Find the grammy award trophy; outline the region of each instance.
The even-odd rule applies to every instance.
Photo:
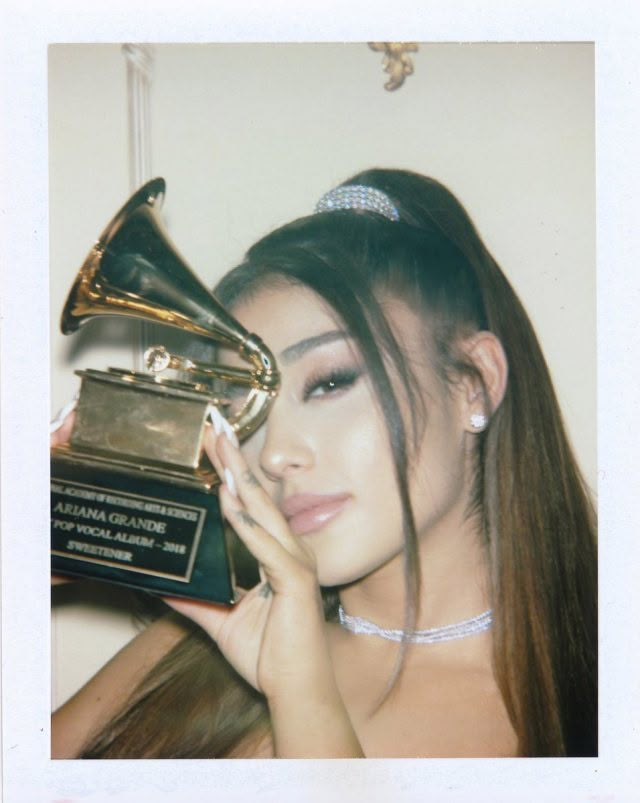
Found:
[[[69,335],[97,315],[121,315],[178,328],[184,332],[234,349],[248,365],[242,368],[199,362],[169,353],[162,345],[153,347],[144,355],[149,373],[118,369],[77,371],[82,383],[70,442],[51,449],[51,552],[53,573],[103,580],[155,593],[232,604],[239,590],[258,582],[258,565],[220,515],[217,494],[219,479],[203,451],[203,441],[212,405],[222,411],[240,439],[261,425],[278,390],[279,376],[273,356],[258,337],[246,331],[198,280],[167,237],[159,212],[166,187],[163,178],[149,181],[130,198],[105,229],[81,267],[62,311],[61,331]],[[227,387],[233,387],[233,403],[224,395]],[[238,387],[245,391],[238,403]]]

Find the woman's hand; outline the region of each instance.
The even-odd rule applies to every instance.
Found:
[[[292,534],[284,517],[254,476],[231,437],[222,433],[216,438],[212,430],[206,436],[205,448],[217,471],[225,480],[220,489],[220,501],[223,514],[260,564],[264,582],[247,593],[233,608],[176,599],[167,600],[175,609],[193,619],[211,635],[227,659],[246,680],[269,698],[291,689],[292,685],[305,684],[319,680],[317,672],[330,670],[321,599],[313,554],[303,541]]]
[[[337,686],[328,645],[314,555],[304,542],[292,534],[284,517],[261,486],[241,455],[234,437],[220,434],[217,441],[209,431],[206,442],[207,453],[225,483],[219,488],[222,513],[261,565],[264,582],[246,594],[233,609],[184,600],[166,600],[177,610],[200,624],[216,642],[229,663],[250,683],[265,695],[270,711],[275,754],[280,757],[362,757],[363,752]]]
[[[75,420],[75,408],[77,405],[78,394],[73,399],[64,406],[50,423],[50,446],[53,447],[66,443],[70,438]]]

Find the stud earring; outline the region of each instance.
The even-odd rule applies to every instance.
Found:
[[[481,430],[485,428],[487,423],[487,419],[485,415],[480,413],[475,413],[471,415],[469,420],[472,427],[477,430]]]

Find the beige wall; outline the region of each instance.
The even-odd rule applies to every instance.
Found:
[[[283,222],[309,212],[322,192],[357,170],[373,165],[405,167],[435,176],[457,193],[526,304],[543,343],[578,456],[593,489],[596,482],[595,186],[593,49],[591,45],[423,44],[414,58],[415,73],[395,94],[384,91],[380,56],[362,44],[324,45],[165,45],[156,47],[152,95],[152,173],[166,177],[168,188],[164,211],[174,241],[202,279],[211,285],[256,238]],[[49,52],[52,413],[75,392],[75,368],[132,367],[131,330],[119,322],[92,323],[84,333],[65,338],[57,333],[57,320],[68,288],[91,243],[128,195],[126,69],[119,45],[55,45]],[[130,635],[131,626],[120,597],[69,590],[54,619],[54,702],[61,702]]]

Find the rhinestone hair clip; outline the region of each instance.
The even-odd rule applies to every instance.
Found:
[[[350,209],[375,212],[382,215],[388,219],[395,222],[399,221],[400,216],[396,208],[386,194],[380,190],[362,185],[348,185],[337,187],[326,193],[317,204],[315,209],[316,213]]]

